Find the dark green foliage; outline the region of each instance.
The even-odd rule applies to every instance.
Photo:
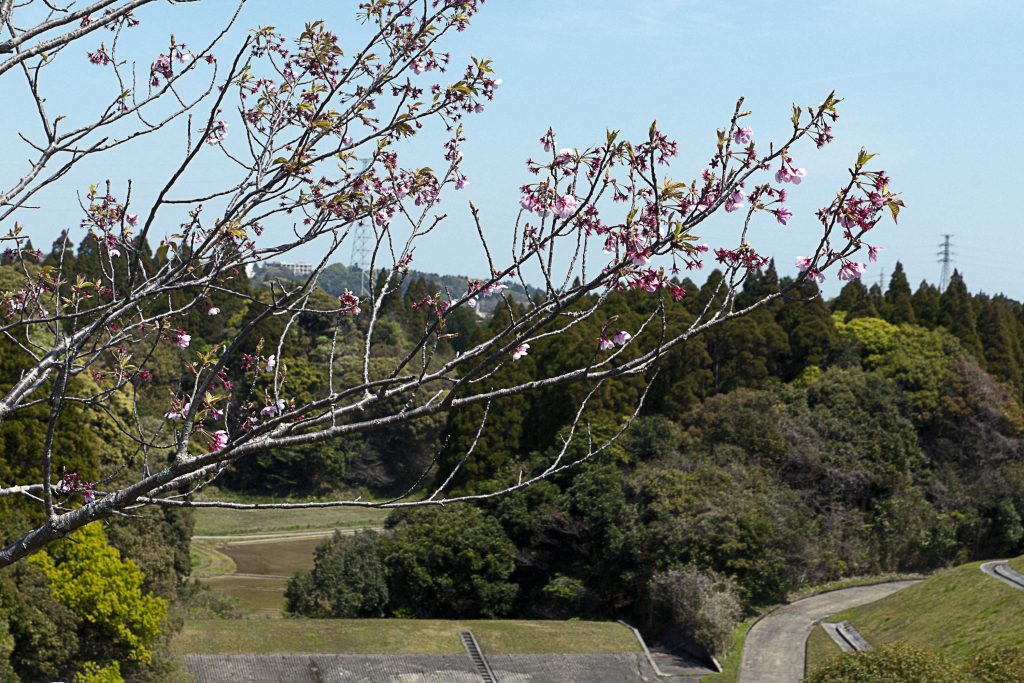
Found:
[[[382,542],[382,554],[387,573],[392,608],[397,615],[440,618],[472,618],[505,616],[510,613],[518,587],[509,580],[514,568],[515,546],[504,534],[496,520],[477,508],[466,506],[456,506],[445,509],[431,508],[414,511],[388,520],[393,533]]]
[[[804,283],[803,287],[795,290],[801,301],[794,305],[779,307],[776,317],[789,340],[790,349],[784,379],[788,381],[797,377],[808,367],[817,368],[823,366],[828,358],[837,336],[835,325],[828,306],[822,299],[814,283]]]
[[[939,322],[948,331],[959,340],[963,347],[977,357],[982,356],[982,346],[977,329],[977,309],[962,277],[955,269],[947,287],[941,296]]]
[[[29,681],[55,680],[71,670],[78,647],[75,637],[77,620],[73,612],[58,601],[52,594],[50,583],[41,570],[28,563],[19,563],[0,574],[0,620],[6,619],[13,643],[9,661],[11,667],[22,680]]]
[[[878,317],[878,312],[872,299],[869,295],[866,287],[858,280],[852,280],[843,287],[839,294],[831,303],[832,311],[844,313],[843,320],[848,321],[856,318],[869,317]]]
[[[643,544],[642,565],[650,571],[664,570],[684,564],[710,569],[735,578],[745,603],[772,603],[782,599],[798,584],[800,568],[792,562],[811,530],[807,527],[809,516],[795,493],[754,467],[725,469],[706,464],[689,473],[651,470],[640,473],[632,485],[639,505]]]
[[[913,295],[912,302],[917,323],[928,328],[934,328],[940,324],[941,296],[937,287],[926,282],[922,281]]]
[[[977,329],[983,345],[983,358],[984,364],[989,373],[1009,384],[1019,396],[1024,388],[1024,373],[1022,373],[1022,358],[1021,329],[1016,323],[1012,306],[1005,298],[999,297],[991,299],[980,295],[976,300],[979,310]]]
[[[380,551],[380,536],[372,530],[344,536],[339,532],[316,549],[313,569],[309,572],[302,572],[290,578],[286,591],[287,611],[293,614],[317,618],[385,617],[388,603],[388,587]]]
[[[915,323],[916,318],[913,306],[913,299],[910,286],[901,263],[897,261],[889,283],[889,286],[884,296],[883,317],[892,324]]]

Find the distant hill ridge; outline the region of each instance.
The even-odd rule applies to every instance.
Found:
[[[317,281],[321,288],[332,296],[339,296],[347,289],[354,292],[360,291],[363,274],[358,267],[335,262],[325,267]],[[466,290],[469,277],[460,275],[445,275],[414,270],[410,270],[401,283],[403,292],[414,282],[421,279],[430,284],[430,288],[449,293],[454,298],[462,295]],[[288,264],[271,262],[255,268],[251,278],[255,285],[274,279],[298,280],[308,276],[309,270],[303,267],[307,264]],[[504,281],[508,286],[507,295],[520,302],[540,291],[535,288],[525,290],[522,285],[509,279]],[[481,298],[477,309],[483,312],[490,312],[500,299],[495,296]],[[380,275],[385,269],[378,269],[375,276]]]

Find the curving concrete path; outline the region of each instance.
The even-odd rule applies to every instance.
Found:
[[[754,625],[747,634],[741,660],[739,683],[797,683],[803,678],[806,640],[815,623],[833,614],[881,599],[919,581],[905,580],[880,584],[847,588],[812,596],[779,608],[768,614]]]
[[[982,572],[1007,584],[1017,589],[1024,590],[1024,575],[1009,567],[1008,562],[1003,559],[998,561],[992,561],[983,563],[979,568]]]

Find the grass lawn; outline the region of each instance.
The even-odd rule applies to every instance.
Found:
[[[262,617],[280,617],[283,613],[285,602],[284,593],[288,579],[269,577],[224,575],[207,577],[200,580],[218,592],[238,600],[238,608],[244,615]],[[247,628],[248,621],[233,620],[237,629]]]
[[[290,576],[299,571],[312,569],[315,548],[329,538],[329,535],[315,537],[286,538],[268,542],[237,542],[219,543],[217,549],[232,560],[238,573],[247,574],[257,574],[277,576]]]
[[[284,593],[288,577],[298,571],[312,568],[314,548],[328,536],[285,538],[277,540],[228,542],[216,540],[192,539],[191,550],[194,576],[218,592],[238,599],[240,610],[247,615],[276,617],[281,615],[285,604]]]
[[[277,540],[228,542],[217,540],[193,539],[191,549],[194,575],[216,591],[239,600],[239,607],[243,613],[258,616],[281,616],[285,603],[284,594],[287,578],[298,571],[312,568],[314,548],[328,536],[285,538]]]
[[[825,631],[820,625],[815,625],[808,637],[806,644],[806,649],[805,670],[809,673],[822,664],[829,658],[842,653],[842,651],[839,647]]]
[[[485,653],[607,653],[640,651],[639,645],[631,631],[622,625],[608,622],[562,621],[506,621],[490,620],[466,621],[392,619],[295,619],[200,620],[188,621],[171,646],[177,654],[281,653],[286,652],[326,653],[459,653],[465,650],[457,635],[459,630],[472,630]]]
[[[1011,568],[1019,572],[1024,573],[1024,556],[1022,556],[1011,560],[1010,559],[1008,563]]]
[[[744,642],[747,633],[758,617],[754,616],[740,623],[734,631],[725,656],[720,662],[723,669],[721,673],[712,673],[701,678],[701,683],[737,683]]]
[[[282,510],[278,509],[260,510],[238,510],[218,508],[196,508],[194,535],[233,535],[265,532],[362,527],[382,525],[389,511],[370,508],[338,508]]]
[[[965,660],[986,647],[1000,645],[1024,645],[1024,593],[982,573],[977,562],[940,572],[924,581],[876,602],[834,615],[829,621],[849,620],[872,645],[902,640],[933,648],[957,660]],[[1014,563],[1020,565],[1020,557]]]
[[[192,577],[201,578],[205,576],[229,574],[236,572],[236,567],[232,559],[219,550],[219,544],[214,541],[191,539],[190,550],[192,570]]]

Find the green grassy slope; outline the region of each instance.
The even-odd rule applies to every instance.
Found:
[[[828,658],[843,653],[840,648],[820,625],[815,625],[813,629],[808,637],[806,645],[806,670],[809,672],[824,663]]]
[[[1017,590],[979,571],[980,561],[943,571],[922,582],[876,602],[834,615],[829,621],[848,620],[874,645],[898,641],[907,641],[930,647],[958,660],[965,660],[987,647],[1002,645],[1024,645],[1024,591]],[[1024,558],[1017,558],[1013,564],[1019,568],[1024,564]],[[821,652],[810,653],[810,642],[808,656],[820,659]]]
[[[632,632],[622,625],[608,622],[562,621],[456,621],[399,619],[290,619],[189,620],[172,644],[177,654],[283,653],[288,652],[324,653],[455,653],[465,651],[457,635],[460,630],[472,630],[485,653],[607,653],[639,651],[640,647]]]

